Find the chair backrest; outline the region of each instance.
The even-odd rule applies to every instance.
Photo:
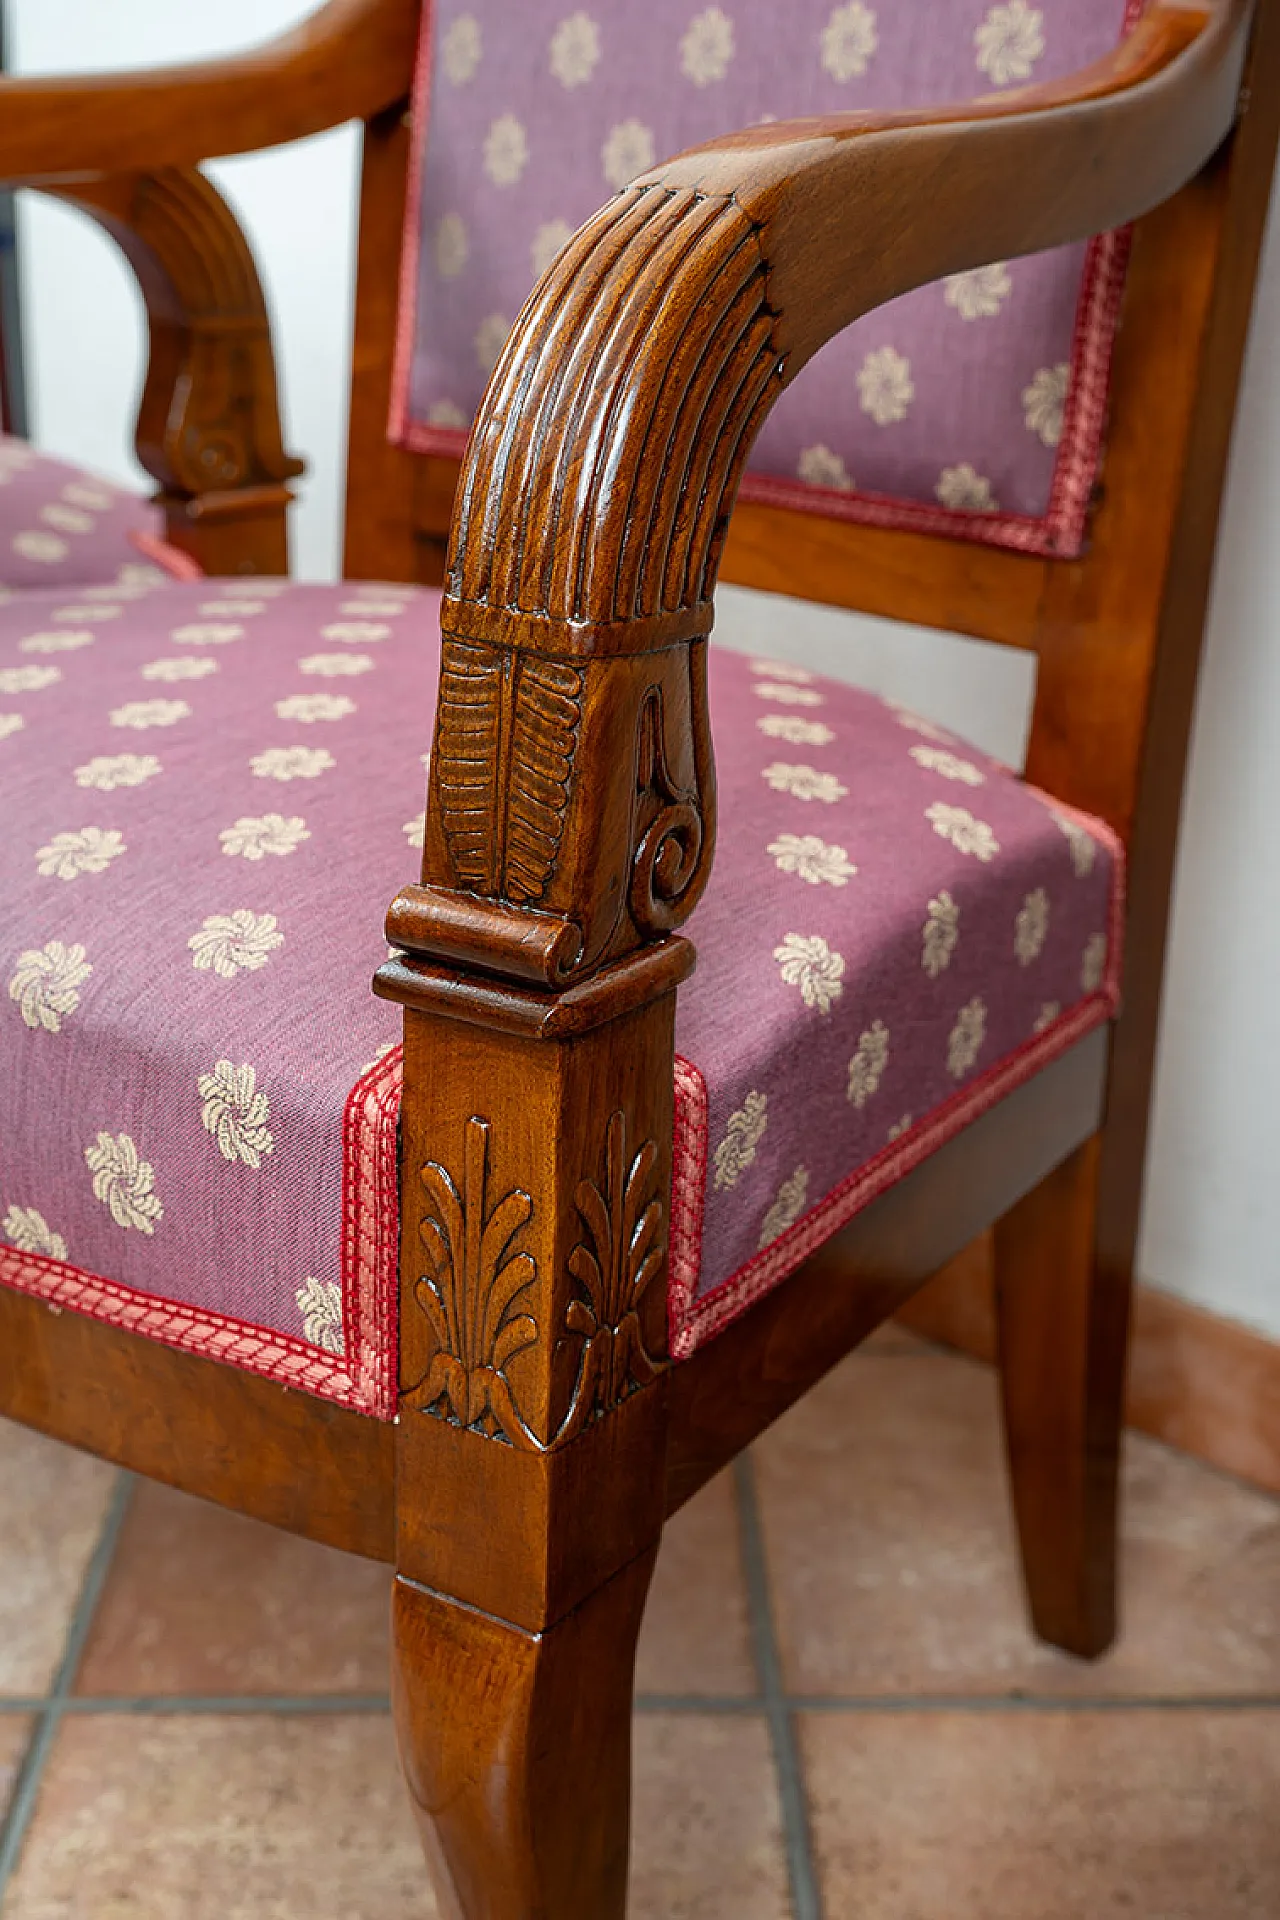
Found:
[[[1135,0],[932,0],[888,8],[829,0],[732,0],[728,8],[687,0],[606,0],[572,12],[561,0],[437,0],[425,9],[413,104],[414,138],[391,426],[394,438],[418,451],[456,456],[510,325],[537,278],[603,199],[662,158],[739,127],[846,110],[940,104],[1067,75],[1111,51],[1135,9]],[[830,344],[771,412],[753,448],[742,497],[880,526],[914,527],[1033,552],[1078,553],[1100,450],[1111,343],[1124,276],[1125,236],[1107,235],[1085,244],[955,275],[867,315]]]

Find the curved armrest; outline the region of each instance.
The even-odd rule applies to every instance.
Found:
[[[875,305],[947,273],[1076,239],[1136,216],[1178,189],[1213,153],[1234,122],[1251,0],[1159,1],[1115,53],[1064,83],[1015,91],[942,112],[851,115],[754,128],[685,154],[643,176],[582,228],[525,303],[483,399],[462,468],[446,578],[444,655],[421,887],[402,892],[388,920],[390,938],[415,952],[557,985],[678,926],[696,903],[710,867],[715,789],[702,675],[714,584],[737,484],[757,430],[781,391],[825,340]]]
[[[193,164],[200,159],[273,145],[300,138],[353,118],[366,118],[405,97],[409,89],[419,14],[418,0],[327,0],[308,19],[276,39],[229,58],[138,71],[68,76],[18,76],[0,80],[0,180],[29,183],[83,171],[117,171]]]

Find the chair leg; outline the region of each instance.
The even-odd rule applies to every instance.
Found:
[[[529,1633],[397,1576],[393,1602],[393,1697],[401,1756],[445,1920],[624,1920],[628,1862],[632,1693],[636,1640],[657,1546],[626,1567],[563,1620],[540,1633]]]
[[[1033,1626],[1039,1637],[1081,1657],[1097,1657],[1112,1643],[1116,1629],[1118,1471],[1131,1286],[1129,1271],[1106,1271],[1096,1255],[1097,1200],[1102,1136],[1086,1142],[1003,1218],[995,1229],[995,1288],[1005,1432],[1025,1583]]]

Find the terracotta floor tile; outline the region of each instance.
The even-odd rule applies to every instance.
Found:
[[[76,1684],[79,1693],[386,1693],[388,1686],[389,1573],[386,1567],[301,1539],[152,1483],[138,1483]]]
[[[16,1781],[17,1773],[31,1736],[31,1721],[26,1715],[0,1715],[0,1823],[2,1823]]]
[[[640,1693],[751,1695],[758,1689],[752,1659],[732,1476],[721,1473],[676,1514],[665,1530],[638,1647],[636,1685]]]
[[[635,1785],[629,1920],[787,1920],[790,1913],[781,1829],[767,1729],[760,1719],[735,1717],[640,1715],[635,1724]]]
[[[814,1838],[827,1913],[834,1920],[1075,1920],[1266,1920],[1280,1912],[1280,1713],[1126,1710],[1108,1713],[977,1713],[814,1715],[802,1722],[800,1739],[809,1780]]]
[[[115,1481],[113,1468],[8,1421],[0,1421],[0,1694],[32,1694],[45,1691],[54,1677],[89,1559],[98,1540]]]
[[[31,1829],[4,1907],[4,1920],[279,1920],[433,1920],[436,1914],[395,1755],[390,1719],[382,1716],[131,1717],[106,1715],[64,1720],[48,1765]]]
[[[1117,1648],[1098,1664],[1079,1663],[1033,1642],[1025,1624],[1005,1487],[992,1372],[957,1357],[898,1357],[890,1365],[854,1356],[789,1413],[756,1448],[757,1473],[787,1685],[806,1693],[1034,1691],[1176,1695],[1280,1691],[1280,1503],[1138,1436],[1128,1438],[1124,1520],[1124,1630]]]

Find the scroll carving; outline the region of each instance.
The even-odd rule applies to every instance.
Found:
[[[588,1233],[569,1256],[569,1270],[584,1292],[569,1303],[564,1324],[569,1331],[584,1336],[579,1372],[571,1404],[557,1438],[561,1443],[576,1436],[590,1419],[610,1413],[632,1390],[650,1383],[659,1369],[645,1347],[639,1314],[644,1294],[661,1271],[665,1255],[664,1206],[653,1187],[659,1151],[653,1141],[646,1141],[629,1161],[625,1113],[616,1109],[608,1122],[603,1160],[603,1181],[583,1180],[576,1189],[576,1206]]]
[[[522,1447],[539,1447],[519,1411],[506,1369],[513,1357],[538,1341],[538,1322],[517,1303],[537,1278],[536,1264],[528,1253],[511,1251],[513,1242],[534,1214],[530,1194],[513,1188],[488,1210],[488,1123],[474,1115],[466,1123],[461,1193],[443,1165],[432,1160],[423,1167],[420,1178],[434,1206],[418,1226],[432,1271],[418,1280],[412,1294],[438,1345],[423,1376],[401,1396],[421,1409],[491,1438]]]

